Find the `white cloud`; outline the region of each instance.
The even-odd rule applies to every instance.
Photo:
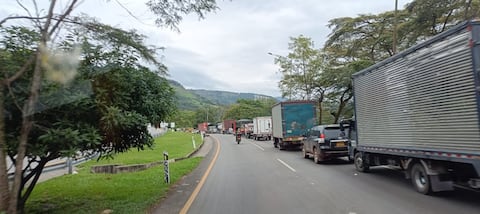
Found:
[[[280,78],[276,67],[273,63],[273,57],[266,53],[271,52],[283,55],[288,54],[288,47],[289,37],[294,37],[302,34],[312,38],[318,48],[322,46],[330,32],[326,25],[330,19],[346,16],[355,16],[359,14],[379,13],[394,9],[394,1],[376,0],[304,0],[300,1],[286,0],[247,0],[217,1],[221,9],[211,14],[207,15],[205,20],[200,20],[192,15],[187,16],[180,25],[181,34],[167,29],[158,28],[154,24],[155,16],[148,11],[144,1],[132,0],[118,0],[137,17],[133,17],[115,1],[102,1],[92,0],[83,2],[77,11],[86,13],[106,23],[126,29],[135,29],[149,37],[148,43],[167,48],[163,53],[165,63],[169,68],[170,76],[187,87],[240,92],[251,92],[275,96],[279,96],[278,82]],[[13,0],[1,0],[0,19],[14,12],[25,14]],[[399,8],[412,0],[399,0]]]

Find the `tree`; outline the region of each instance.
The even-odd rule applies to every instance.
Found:
[[[352,97],[352,89],[350,79],[352,74],[389,57],[395,54],[393,50],[393,34],[395,19],[394,11],[389,11],[375,15],[371,14],[365,15],[360,15],[356,17],[348,17],[336,18],[329,21],[329,26],[332,30],[326,43],[323,49],[327,57],[328,68],[325,74],[326,79],[330,80],[333,86],[327,94],[327,101],[331,112],[334,117],[335,124],[348,106]],[[410,47],[420,41],[442,32],[460,22],[475,15],[479,10],[480,1],[450,0],[416,0],[406,5],[406,9],[399,11],[396,18],[398,23],[397,34],[397,49],[402,50]]]
[[[322,67],[322,56],[319,50],[315,49],[313,41],[309,38],[302,35],[295,38],[294,37],[290,38],[289,48],[290,52],[286,57],[276,56],[275,63],[280,66],[280,71],[282,74],[282,78],[279,84],[282,94],[294,99],[310,100],[313,98],[315,82],[319,79]]]
[[[292,37],[289,46],[290,53],[285,57],[276,55],[275,62],[279,66],[282,77],[279,83],[279,86],[282,92],[282,96],[290,99],[311,100],[317,100],[320,112],[319,115],[319,121],[322,121],[322,103],[324,100],[325,94],[328,90],[330,86],[328,79],[324,78],[325,62],[326,57],[320,49],[315,49],[313,41],[309,38],[302,35],[296,38]]]
[[[176,127],[187,128],[189,127],[194,128],[196,125],[195,121],[196,115],[197,114],[193,111],[185,110],[178,110],[180,111],[176,111],[170,118],[169,121],[175,122]]]
[[[239,99],[236,103],[229,106],[224,115],[222,119],[237,119],[235,120],[244,119],[251,119],[255,117],[266,116],[271,116],[271,108],[277,101],[273,99],[259,100],[251,100]]]
[[[327,94],[327,100],[331,109],[330,110],[331,114],[334,118],[333,123],[338,123],[341,118],[345,115],[345,116],[349,117],[351,113],[346,111],[353,108],[347,106],[348,104],[352,105],[353,91],[353,87],[351,79],[352,74],[362,70],[372,65],[373,63],[367,60],[361,60],[357,61],[351,62],[343,66],[328,69],[325,73],[325,78],[327,78],[331,81],[332,85],[331,90]]]
[[[146,129],[146,123],[160,120],[172,111],[171,90],[165,80],[157,75],[166,72],[165,68],[155,59],[155,50],[143,44],[144,36],[98,23],[84,17],[74,17],[69,14],[80,4],[78,0],[69,1],[65,8],[58,8],[57,1],[52,0],[47,10],[40,10],[37,6],[33,12],[17,1],[28,15],[24,16],[9,16],[0,20],[0,29],[7,34],[1,38],[0,56],[3,63],[0,67],[0,143],[0,212],[16,213],[23,212],[23,207],[47,161],[57,157],[67,157],[78,151],[98,151],[103,157],[134,147],[141,149],[151,144],[152,140]],[[183,14],[196,13],[202,18],[205,13],[216,9],[214,0],[175,1],[171,0],[157,1],[148,2],[149,7],[158,17],[156,24],[176,29]],[[6,164],[6,158],[10,158],[15,164],[14,183],[9,187]],[[34,30],[5,23],[20,19],[31,21]],[[153,63],[158,68],[158,72],[154,74],[144,67],[140,66],[140,59]],[[79,30],[86,34],[75,34],[64,30],[72,30],[71,26],[80,26]],[[136,90],[129,90],[127,83],[134,85]],[[73,47],[81,45],[82,54]],[[138,96],[137,92],[149,92],[144,96]],[[123,82],[110,79],[116,77],[127,81]],[[102,84],[99,80],[109,80],[108,84]],[[81,36],[92,33],[94,37]],[[32,162],[38,162],[37,166],[33,168]],[[29,179],[31,185],[24,189]]]
[[[198,108],[195,112],[195,119],[194,117],[195,124],[206,122],[209,123],[215,123],[221,121],[223,114],[225,110],[225,107],[210,105],[205,105],[204,107]]]
[[[393,35],[395,15],[393,11],[390,11],[376,15],[360,15],[354,18],[348,17],[336,18],[329,21],[328,27],[332,29],[328,39],[323,48],[328,58],[329,63],[335,66],[359,60],[368,60],[374,62],[378,62],[393,55]],[[405,24],[411,17],[407,12],[403,10],[398,12],[397,42],[399,46],[397,49],[404,49],[407,47],[404,41],[407,38],[408,28]]]
[[[411,40],[414,41],[422,40],[442,32],[462,21],[474,18],[478,15],[480,1],[476,0],[416,0],[406,5],[406,9],[413,18],[410,21],[412,31],[411,34]]]

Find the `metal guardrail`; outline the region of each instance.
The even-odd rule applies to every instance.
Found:
[[[63,169],[67,169],[74,166],[92,159],[98,157],[98,154],[92,154],[94,155],[86,156],[76,159],[71,160],[73,161],[68,161],[68,159],[67,159],[64,161],[60,162],[57,164],[46,166],[42,171],[42,173],[45,173],[57,170]],[[13,179],[14,175],[13,171],[12,173],[8,173],[8,179],[11,180]]]
[[[56,164],[51,165],[44,167],[41,173],[45,173],[57,170],[63,169],[67,169],[74,166],[87,161],[94,158],[98,157],[98,154],[92,154],[94,155],[86,156],[70,161],[67,159]],[[167,131],[168,130],[152,129],[148,131],[150,132],[151,136],[155,138],[164,135]],[[14,176],[13,172],[9,173],[8,174],[8,180],[12,180]]]

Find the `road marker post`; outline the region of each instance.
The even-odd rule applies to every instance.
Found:
[[[196,149],[196,143],[194,139],[194,136],[192,136],[192,140],[193,148]]]
[[[163,153],[164,161],[164,178],[165,182],[169,184],[170,182],[169,164],[168,157],[169,157],[168,152],[164,151]]]

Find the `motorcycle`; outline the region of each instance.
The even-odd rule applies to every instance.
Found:
[[[237,144],[239,144],[241,140],[241,134],[236,134],[236,140]]]

